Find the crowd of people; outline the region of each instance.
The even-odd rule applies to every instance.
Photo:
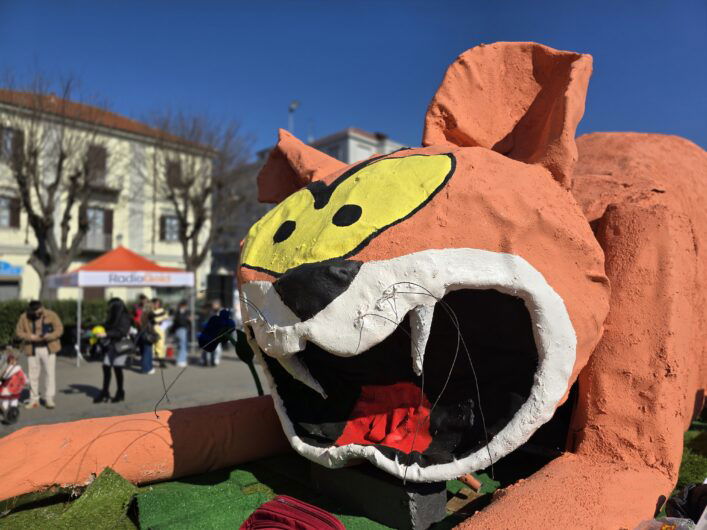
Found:
[[[92,327],[88,333],[90,357],[102,363],[102,388],[93,403],[120,402],[125,400],[124,370],[129,367],[146,375],[155,374],[155,367],[166,368],[173,357],[177,367],[187,367],[189,359],[189,344],[193,319],[199,328],[211,317],[223,310],[220,300],[213,300],[206,304],[199,315],[193,316],[186,301],[181,301],[171,312],[159,298],[149,298],[142,293],[130,309],[121,298],[111,298],[107,303],[105,322]],[[60,349],[64,327],[57,313],[45,307],[38,301],[32,301],[18,319],[15,330],[19,348],[6,347],[0,358],[0,409],[4,423],[14,423],[18,420],[21,392],[29,382],[29,396],[23,405],[28,409],[37,408],[42,404],[49,409],[55,408],[56,379],[55,372],[56,356]],[[203,366],[212,367],[219,366],[223,347],[220,343],[213,352],[203,350],[200,361]],[[25,374],[19,362],[19,355],[27,356],[28,375]],[[113,375],[116,383],[116,393],[111,396],[110,389]]]

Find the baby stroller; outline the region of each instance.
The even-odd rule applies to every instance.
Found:
[[[13,424],[17,422],[19,418],[19,400],[23,389],[27,382],[27,379],[18,361],[17,355],[12,351],[8,351],[7,347],[0,357],[0,404],[2,412],[4,424]]]

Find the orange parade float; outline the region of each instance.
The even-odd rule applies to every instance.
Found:
[[[0,460],[0,497],[6,498],[58,484],[83,484],[108,465],[136,484],[163,480],[227,466],[284,451],[287,445],[322,467],[337,468],[365,461],[411,484],[444,481],[489,467],[520,448],[564,406],[572,413],[564,430],[564,452],[528,478],[499,491],[489,506],[462,523],[463,528],[630,528],[653,515],[658,500],[676,485],[685,428],[703,407],[707,373],[707,253],[707,153],[684,138],[654,134],[596,133],[575,139],[592,69],[592,56],[555,50],[535,43],[496,43],[467,50],[450,66],[427,112],[422,145],[348,166],[308,146],[284,131],[258,178],[260,200],[278,204],[253,226],[244,242],[238,274],[246,336],[268,375],[272,396],[177,411],[90,420],[22,429],[0,441],[1,454],[23,454],[23,459]],[[198,446],[180,442],[189,432],[198,432]]]

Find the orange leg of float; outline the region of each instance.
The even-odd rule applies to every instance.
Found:
[[[63,486],[86,485],[106,467],[110,467],[135,484],[148,483],[201,473],[289,451],[290,446],[281,429],[270,395],[204,406],[123,416],[89,419],[72,422],[26,427],[0,440],[0,500],[58,485]]]
[[[461,528],[634,528],[639,521],[652,518],[660,497],[669,494],[676,482],[682,453],[683,433],[692,416],[698,391],[705,384],[700,373],[705,345],[704,325],[697,317],[705,296],[699,287],[697,259],[689,220],[671,210],[655,197],[638,202],[609,207],[601,220],[597,236],[605,251],[607,272],[612,284],[611,306],[603,337],[579,379],[579,402],[575,411],[568,444],[572,451],[555,460],[529,478],[502,491],[488,508],[464,522]]]

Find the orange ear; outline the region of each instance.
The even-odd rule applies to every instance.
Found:
[[[462,53],[448,69],[442,82],[429,107],[426,115],[423,145],[481,146],[494,150],[514,159],[544,165],[563,186],[570,187],[572,170],[577,158],[577,150],[574,138],[576,128],[584,112],[585,98],[592,67],[592,59],[590,55],[555,50],[535,43],[503,43],[479,46]]]
[[[271,151],[265,164],[260,171],[257,178],[258,188],[258,201],[266,203],[278,203],[293,193],[311,182],[318,180],[347,165],[305,144],[283,129],[279,129],[279,141],[275,148]]]

